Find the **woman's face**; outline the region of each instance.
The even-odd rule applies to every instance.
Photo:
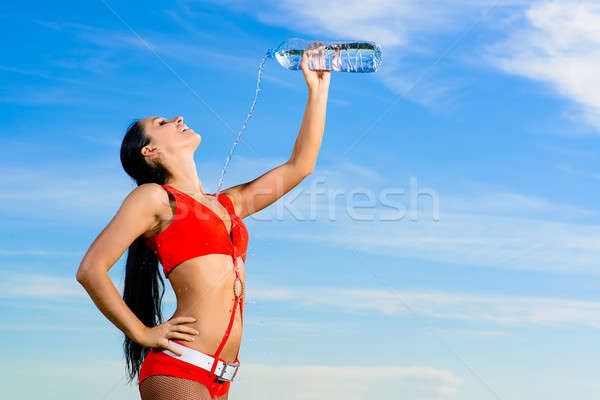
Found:
[[[142,149],[143,156],[152,156],[161,153],[167,156],[175,156],[183,150],[194,151],[201,141],[201,136],[188,127],[183,121],[183,117],[179,116],[172,119],[166,119],[162,117],[149,117],[140,121],[141,126],[146,136],[150,139],[150,143]]]

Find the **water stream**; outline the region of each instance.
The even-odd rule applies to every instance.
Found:
[[[243,124],[232,146],[228,155],[224,166],[221,172],[221,175],[217,185],[216,196],[218,198],[224,178],[224,176],[234,151],[237,146],[241,136],[247,125],[249,119],[252,115],[258,96],[260,89],[260,85],[262,77],[263,68],[266,60],[269,56],[269,52],[263,57],[259,66],[258,72],[258,76],[255,95],[249,111]]]

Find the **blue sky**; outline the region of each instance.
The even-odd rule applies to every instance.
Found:
[[[243,2],[30,2],[7,5],[0,15],[4,49],[0,56],[1,167],[4,178],[0,307],[5,348],[0,367],[8,397],[112,400],[137,398],[137,386],[125,386],[120,332],[97,310],[74,276],[82,256],[134,186],[120,166],[118,151],[127,123],[136,118],[179,115],[204,138],[194,157],[205,191],[214,191],[227,154],[249,108],[256,85],[257,67],[265,52],[287,38],[372,40],[382,45],[384,66],[375,74],[332,73],[324,139],[314,173],[274,205],[244,220],[251,236],[247,262],[247,301],[239,380],[232,387],[230,399],[361,399],[377,397],[419,399],[539,399],[590,398],[600,391],[597,375],[600,300],[598,171],[600,122],[600,29],[600,5],[584,1],[408,1],[283,1]],[[288,159],[302,119],[307,93],[302,74],[267,60],[257,106],[225,176],[225,187],[249,181]],[[394,191],[393,201],[402,212],[392,218],[380,195]],[[109,271],[115,285],[121,289],[124,257]],[[174,297],[169,288],[163,307],[166,317],[175,309]],[[153,47],[151,52],[122,21]],[[311,205],[310,195],[322,191]]]

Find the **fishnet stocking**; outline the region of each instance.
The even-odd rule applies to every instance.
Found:
[[[202,383],[187,379],[172,376],[162,375],[154,375],[145,379],[140,386],[141,400],[211,400],[208,388]],[[217,398],[216,400],[227,400],[229,394],[226,394]]]

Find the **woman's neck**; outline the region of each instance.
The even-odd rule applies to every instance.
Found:
[[[165,183],[176,188],[181,191],[188,194],[200,194],[205,195],[205,193],[200,180],[197,174],[196,166],[192,157],[188,160],[179,159],[167,167],[171,173],[171,175]]]

